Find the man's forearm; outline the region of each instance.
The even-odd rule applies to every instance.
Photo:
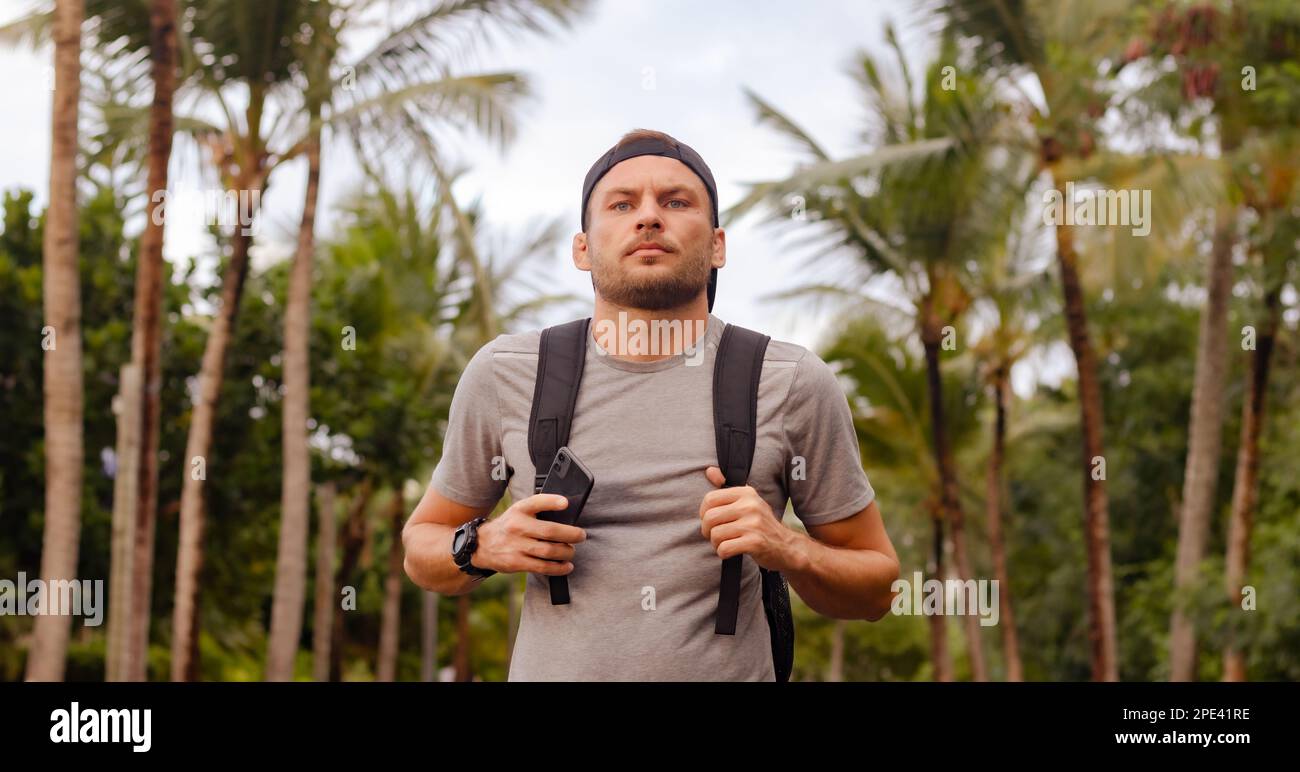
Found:
[[[451,555],[451,544],[457,527],[430,523],[420,523],[407,527],[403,534],[405,554],[404,569],[414,583],[426,590],[449,596],[463,595],[482,583],[482,578],[469,576],[456,565]]]
[[[866,619],[874,621],[888,613],[893,599],[892,584],[899,576],[899,565],[895,559],[879,551],[836,547],[822,543],[803,533],[796,531],[791,563],[783,572],[790,585],[807,605],[822,616],[838,619]]]

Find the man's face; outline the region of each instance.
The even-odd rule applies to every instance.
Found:
[[[711,268],[725,265],[725,234],[712,226],[711,202],[702,180],[681,161],[661,156],[638,156],[618,163],[595,185],[587,206],[588,229],[574,237],[574,262],[579,269],[591,271],[594,289],[606,301],[620,307],[658,311],[687,305],[706,291]],[[642,248],[643,243],[657,245],[660,249]]]

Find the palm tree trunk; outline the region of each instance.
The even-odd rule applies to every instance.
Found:
[[[826,681],[833,683],[841,683],[844,679],[844,653],[846,620],[834,620],[832,629],[831,650]]]
[[[1183,601],[1195,582],[1209,533],[1211,512],[1215,500],[1221,447],[1224,391],[1228,363],[1226,325],[1233,274],[1231,260],[1235,228],[1235,209],[1225,205],[1218,210],[1207,280],[1207,299],[1200,326],[1189,429],[1189,444],[1184,478],[1175,573],[1175,602],[1171,620],[1170,650],[1171,658],[1170,681],[1195,680],[1196,648],[1194,623],[1183,608]]]
[[[1109,534],[1108,498],[1104,479],[1094,479],[1095,459],[1104,461],[1103,438],[1104,415],[1094,352],[1087,325],[1086,309],[1077,263],[1072,227],[1062,223],[1056,226],[1058,256],[1069,340],[1076,361],[1082,425],[1082,473],[1085,508],[1085,537],[1088,565],[1089,634],[1092,681],[1118,681],[1117,638]],[[1064,189],[1054,176],[1054,183],[1058,190]]]
[[[937,682],[951,682],[953,678],[952,664],[947,644],[947,634],[945,618],[942,614],[929,614],[928,621],[930,636],[933,679]],[[932,518],[933,534],[931,575],[942,583],[944,567],[944,534],[942,508],[936,501],[932,506]]]
[[[251,235],[237,222],[232,235],[232,258],[223,278],[222,301],[206,343],[198,380],[198,400],[193,408],[186,449],[181,503],[171,653],[171,677],[174,682],[188,680],[196,664],[198,636],[197,601],[201,568],[204,509],[203,489],[206,477],[218,399],[223,381],[225,356],[232,336],[247,269]]]
[[[340,564],[335,577],[333,603],[340,603],[345,589],[357,564],[362,544],[365,518],[373,491],[372,481],[367,478],[357,486],[342,532],[342,546]],[[330,660],[330,681],[342,680],[342,659],[345,636],[344,613],[338,613],[334,615],[331,633]]]
[[[328,681],[330,676],[330,653],[331,635],[334,613],[334,573],[336,521],[335,514],[336,484],[331,481],[317,487],[318,514],[318,538],[316,556],[315,588],[313,630],[313,679],[319,682]]]
[[[144,380],[140,460],[138,467],[136,542],[132,561],[133,575],[131,615],[134,619],[128,655],[128,679],[138,681],[147,681],[149,629],[150,625],[159,468],[162,375],[161,352],[163,300],[163,223],[149,218],[141,242],[141,266],[137,274],[136,299],[136,326],[133,332],[133,361],[139,360]],[[168,187],[168,171],[174,131],[173,100],[176,85],[177,51],[177,10],[175,0],[152,0],[150,9],[152,78],[154,86],[149,132],[149,186],[151,197]],[[135,337],[138,333],[140,340],[137,357]]]
[[[119,682],[128,680],[129,643],[135,626],[131,615],[130,601],[133,588],[136,516],[137,512],[138,477],[136,465],[139,461],[141,396],[140,367],[129,362],[121,367],[120,390],[114,401],[114,411],[117,415],[117,463],[114,479],[110,556],[109,603],[109,619],[105,660],[105,681]]]
[[[396,680],[400,633],[400,607],[402,580],[404,573],[401,534],[404,521],[404,501],[399,487],[394,493],[391,505],[390,517],[392,534],[388,558],[388,569],[385,581],[385,591],[381,617],[381,624],[377,670],[377,680],[381,682],[391,682]]]
[[[438,610],[439,594],[425,591],[422,594],[422,645],[421,678],[423,682],[438,682],[437,657],[438,635]]]
[[[301,633],[306,584],[310,484],[310,456],[308,444],[309,392],[309,348],[314,228],[320,168],[320,133],[316,109],[309,116],[315,127],[307,142],[308,174],[305,199],[286,305],[284,375],[286,394],[282,416],[283,469],[282,488],[282,516],[277,559],[277,569],[268,650],[267,681],[292,681],[295,658]]]
[[[148,186],[151,207],[141,239],[135,285],[131,363],[141,378],[123,386],[122,395],[133,417],[131,459],[123,459],[114,489],[124,488],[123,506],[127,508],[120,516],[135,518],[130,527],[114,525],[114,531],[130,541],[113,549],[113,561],[124,565],[111,569],[114,581],[112,602],[119,630],[109,635],[106,678],[112,681],[147,681],[147,655],[152,593],[152,578],[157,500],[161,377],[161,344],[163,237],[169,163],[173,136],[173,100],[176,78],[177,44],[175,0],[150,0],[150,58],[154,94],[150,112]]]
[[[76,198],[76,168],[81,26],[84,12],[81,0],[57,0],[54,11],[55,89],[53,98],[49,202],[43,239],[43,302],[47,345],[44,352],[45,516],[40,574],[43,581],[74,580],[77,571],[83,474],[83,385],[80,319],[79,234]],[[27,681],[61,681],[64,676],[72,616],[64,613],[37,615],[26,666]]]
[[[1002,531],[1002,470],[1004,462],[1009,366],[1004,362],[995,370],[993,385],[995,408],[994,434],[987,475],[986,492],[986,511],[988,523],[988,533],[999,589],[999,624],[1002,634],[1007,680],[1013,682],[1023,681],[1022,667],[1011,599],[1009,576],[1005,546]]]
[[[1251,359],[1249,388],[1243,401],[1243,414],[1234,485],[1226,559],[1226,581],[1230,608],[1239,608],[1249,560],[1254,513],[1258,492],[1259,440],[1263,429],[1269,373],[1280,308],[1278,290],[1272,290],[1265,297],[1266,318]],[[1224,652],[1223,680],[1237,682],[1246,681],[1246,660],[1242,647],[1232,637]]]
[[[468,594],[457,595],[457,619],[456,623],[457,635],[457,641],[454,659],[455,682],[467,682],[472,681],[472,676],[470,659],[471,649],[469,618],[470,604]]]
[[[946,620],[942,614],[930,614],[929,619],[932,663],[934,680],[938,682],[949,682],[953,679],[951,658],[947,646]],[[936,398],[936,393],[940,392],[938,364],[938,340],[936,331],[934,345],[925,344],[927,367],[927,384],[932,411],[938,404],[938,414],[932,414],[932,430],[935,437],[936,459],[940,456],[937,450],[939,446],[939,435],[943,434],[940,416],[942,412],[941,397]],[[931,507],[933,531],[932,560],[933,564],[930,569],[934,578],[942,583],[944,570],[944,519],[947,513],[941,496]],[[922,337],[929,337],[928,328],[932,325],[928,321]],[[942,491],[942,470],[940,487]]]
[[[958,576],[963,582],[971,578],[972,574],[965,537],[963,512],[959,498],[958,482],[947,434],[942,401],[942,392],[939,357],[939,350],[942,332],[938,322],[928,308],[923,311],[922,335],[927,365],[927,382],[931,413],[931,425],[934,443],[934,453],[939,477],[941,506],[944,518],[950,521]],[[987,674],[979,632],[979,624],[974,614],[963,614],[962,625],[969,652],[973,681],[987,681]]]

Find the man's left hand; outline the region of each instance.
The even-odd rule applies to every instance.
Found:
[[[718,466],[709,466],[705,472],[707,478],[717,489],[705,494],[700,507],[701,529],[704,536],[710,540],[718,557],[724,559],[741,554],[747,554],[762,567],[771,570],[785,571],[791,564],[796,546],[797,534],[782,524],[770,507],[752,486],[739,486],[723,488],[726,479]]]

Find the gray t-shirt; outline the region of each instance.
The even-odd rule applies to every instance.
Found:
[[[712,411],[712,364],[725,323],[710,313],[703,354],[679,354],[649,362],[631,362],[609,357],[591,336],[568,445],[593,474],[596,483],[578,522],[589,538],[575,546],[574,570],[568,575],[571,603],[551,605],[547,576],[530,572],[508,679],[514,681],[773,681],[773,664],[757,563],[745,555],[736,635],[718,635],[714,630],[722,563],[702,532],[698,509],[705,494],[714,488],[704,470],[717,462]],[[832,370],[815,354],[794,343],[772,340],[767,347],[759,388],[757,441],[749,482],[780,517],[789,501],[804,524],[825,524],[855,515],[871,503],[875,494],[863,469],[847,399]],[[540,331],[500,335],[473,355],[454,393],[443,453],[431,480],[437,492],[470,507],[493,507],[508,487],[514,501],[533,495],[534,468],[527,447],[528,425],[535,382]]]

